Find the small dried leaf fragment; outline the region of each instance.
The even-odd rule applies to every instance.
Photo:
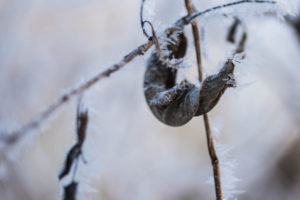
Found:
[[[84,141],[86,136],[86,132],[88,121],[88,111],[86,110],[81,110],[80,104],[77,109],[77,138],[77,142],[80,146],[82,145]]]
[[[70,184],[65,186],[64,189],[64,193],[63,200],[76,200],[76,198],[78,183],[73,181]]]
[[[59,179],[61,179],[63,178],[70,173],[72,167],[76,160],[78,160],[81,155],[82,157],[82,146],[84,142],[86,137],[86,133],[88,121],[88,111],[86,110],[82,110],[81,104],[79,102],[77,109],[76,124],[76,128],[77,140],[76,142],[70,150],[68,151],[66,159],[62,170],[59,174]]]
[[[234,18],[234,22],[233,23],[229,28],[227,37],[227,41],[233,43],[235,43],[235,40],[237,29],[241,22],[238,18]]]
[[[247,39],[247,35],[244,24],[243,23],[239,18],[235,17],[233,23],[229,28],[227,36],[227,41],[234,44],[236,42],[237,32],[238,27],[241,27],[243,31],[240,39],[237,44],[235,51],[235,55],[236,54],[244,52],[245,48],[246,41]]]
[[[72,167],[72,166],[77,159],[78,159],[81,154],[81,149],[79,145],[77,144],[75,144],[69,151],[66,158],[63,169],[62,170],[59,174],[59,179],[61,179],[65,177],[65,176],[69,174]]]

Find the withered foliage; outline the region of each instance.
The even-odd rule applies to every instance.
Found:
[[[78,183],[73,181],[72,182],[64,187],[64,193],[63,200],[76,200],[76,198]]]
[[[230,27],[229,26],[227,37],[227,41],[234,44],[236,43],[236,39],[237,37],[236,35],[239,27],[241,27],[243,32],[242,33],[241,39],[239,41],[236,45],[237,45],[236,48],[235,53],[240,53],[244,52],[245,48],[245,44],[247,39],[247,35],[244,25],[240,19],[236,17],[234,17],[234,21]]]
[[[227,36],[227,40],[228,42],[235,43],[235,41],[237,29],[241,22],[238,18],[234,18],[234,22],[233,23],[229,28]]]
[[[147,68],[144,77],[144,91],[147,102],[153,114],[162,122],[171,126],[180,126],[185,124],[195,116],[199,116],[208,112],[215,106],[224,92],[229,87],[234,87],[235,85],[234,74],[233,76],[234,66],[232,60],[228,59],[219,73],[207,77],[203,82],[201,87],[198,87],[186,80],[176,84],[176,78],[178,70],[162,60],[156,49],[150,57],[147,64]],[[181,30],[177,30],[168,36],[170,38],[175,38],[171,42],[167,41],[168,45],[167,46],[169,53],[164,59],[172,60],[173,59],[182,59],[185,55],[187,44],[187,40],[182,29]]]
[[[78,160],[81,155],[82,157],[82,146],[85,140],[86,135],[86,131],[88,122],[88,112],[87,110],[83,111],[81,109],[80,104],[78,104],[77,111],[76,125],[77,141],[69,151],[68,151],[64,166],[62,170],[59,175],[59,179],[61,179],[68,175],[72,167],[76,160]]]
[[[73,166],[74,166],[73,172],[73,176],[72,181],[68,185],[64,186],[64,191],[63,200],[75,200],[78,186],[78,183],[74,181],[76,173],[79,158],[81,157],[84,162],[86,161],[83,158],[82,151],[82,147],[84,142],[86,138],[86,134],[89,117],[88,116],[88,111],[83,109],[80,103],[79,102],[77,107],[76,124],[76,134],[77,138],[76,142],[68,152],[65,161],[63,168],[59,174],[59,180],[63,179],[65,176],[69,175]]]

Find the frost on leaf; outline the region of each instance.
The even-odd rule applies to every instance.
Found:
[[[153,114],[162,122],[171,126],[180,126],[185,124],[195,116],[199,116],[208,112],[216,105],[224,92],[229,87],[234,87],[235,83],[233,74],[234,70],[234,64],[230,59],[226,62],[221,70],[216,74],[208,77],[202,82],[202,87],[198,87],[186,80],[176,84],[176,78],[178,70],[174,67],[170,68],[167,63],[162,61],[160,55],[154,50],[147,63],[147,67],[144,78],[144,91],[147,102]],[[167,35],[171,40],[172,42],[165,41],[165,45],[170,53],[165,59],[182,59],[185,55],[187,44],[186,37],[181,29]]]

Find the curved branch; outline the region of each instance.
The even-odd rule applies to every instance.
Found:
[[[144,5],[146,0],[142,0],[141,6],[140,9],[140,22],[143,33],[148,39],[148,40],[152,40],[152,38],[147,32],[145,28],[145,24],[148,23],[150,23],[151,28],[153,29],[152,25],[148,20],[144,20],[143,17]]]
[[[191,21],[198,17],[211,12],[228,7],[229,7],[241,4],[251,3],[255,3],[272,4],[276,4],[276,1],[268,0],[239,0],[241,1],[237,1],[226,4],[221,5],[210,8],[203,11],[195,12],[184,17],[177,21],[176,24],[181,25],[186,25],[191,23]]]

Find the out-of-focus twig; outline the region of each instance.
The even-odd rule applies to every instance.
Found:
[[[235,37],[237,30],[238,27],[241,22],[237,17],[234,17],[234,21],[232,25],[230,26],[227,36],[227,41],[231,43],[235,43]]]
[[[82,153],[82,147],[85,140],[86,136],[88,121],[88,111],[83,109],[83,107],[81,103],[81,101],[80,100],[77,107],[76,124],[76,130],[77,140],[75,144],[72,148],[68,151],[66,159],[62,170],[59,174],[59,178],[60,180],[66,176],[70,174],[73,165],[73,175],[72,180],[69,185],[64,186],[64,193],[63,200],[75,200],[77,191],[78,184],[75,180],[75,175],[76,175],[79,158],[83,156]]]
[[[298,36],[298,39],[300,39],[300,16],[298,16],[295,18],[293,18],[289,16],[285,17],[285,20],[291,25],[292,25],[296,32]]]
[[[77,162],[80,156],[82,156],[82,146],[84,142],[86,137],[86,133],[88,122],[88,111],[86,110],[82,110],[82,107],[80,103],[78,103],[76,121],[76,129],[77,141],[69,151],[66,158],[64,166],[62,170],[59,175],[59,179],[61,179],[68,175],[71,169],[74,164],[77,165]]]
[[[87,81],[58,98],[57,101],[52,104],[43,112],[31,121],[19,129],[15,131],[10,134],[6,134],[4,133],[0,134],[0,139],[6,143],[11,145],[18,141],[21,138],[27,135],[31,131],[39,127],[41,123],[47,119],[60,107],[67,102],[73,97],[83,92],[88,89],[96,83],[102,79],[109,77],[113,73],[117,71],[123,67],[131,61],[138,55],[143,55],[153,44],[152,40],[138,47],[123,57],[121,61],[100,73],[96,75]]]
[[[219,162],[215,149],[213,139],[211,132],[209,120],[208,115],[206,112],[203,116],[205,127],[207,142],[208,150],[210,157],[213,169],[214,180],[215,188],[216,200],[222,200],[222,195],[221,178]],[[198,74],[199,80],[201,83],[203,79],[202,66],[201,53],[200,38],[199,29],[197,24],[196,21],[192,21],[191,24],[193,33],[195,50],[196,54],[197,62]],[[196,11],[195,10],[190,0],[185,0],[185,4],[189,15]]]
[[[245,32],[243,32],[241,40],[239,42],[235,51],[235,55],[236,54],[244,52],[245,48],[245,44],[247,39],[247,33]]]
[[[201,83],[203,79],[202,67],[201,52],[200,42],[200,38],[199,29],[196,21],[193,21],[191,22],[193,34],[194,39],[195,53],[196,53],[197,65],[199,80]],[[190,0],[185,0],[185,4],[189,15],[196,11]]]
[[[176,24],[181,25],[186,25],[191,23],[191,21],[198,17],[211,12],[228,7],[235,6],[240,4],[251,3],[271,4],[276,4],[276,1],[268,0],[239,0],[241,1],[237,1],[221,5],[210,8],[203,11],[198,12],[194,12],[189,15],[182,18],[176,22]]]

